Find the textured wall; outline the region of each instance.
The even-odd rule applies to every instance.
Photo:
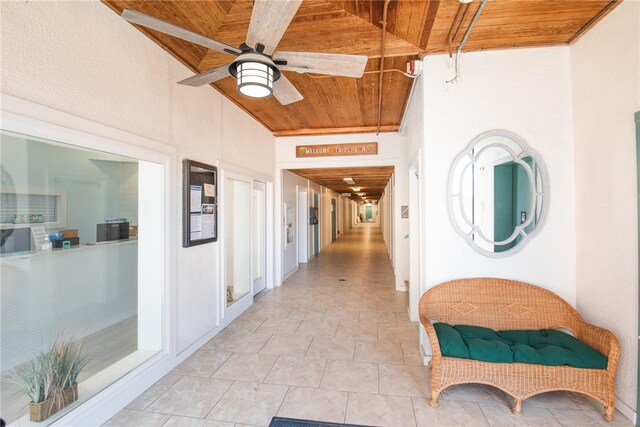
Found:
[[[425,58],[424,89],[424,142],[422,156],[423,175],[426,189],[423,195],[425,251],[421,256],[425,264],[425,283],[428,288],[444,281],[464,277],[492,276],[526,281],[549,289],[575,305],[575,231],[571,73],[569,47],[467,53],[461,57],[461,77],[455,85],[446,83],[452,76],[449,57],[444,55]],[[507,129],[519,135],[543,157],[549,171],[551,196],[547,221],[540,233],[519,252],[503,259],[494,259],[478,254],[455,232],[449,221],[446,204],[447,177],[452,161],[476,135],[491,129]]]
[[[181,195],[181,159],[188,158],[210,163],[220,160],[269,176],[273,176],[274,138],[267,130],[210,87],[196,88],[180,86],[174,82],[189,76],[191,72],[107,7],[97,1],[67,2],[12,2],[1,2],[1,59],[0,90],[5,93],[177,147],[175,170],[177,196]],[[176,285],[178,349],[184,349],[215,327],[218,315],[218,243],[183,249],[178,243],[176,266],[178,281]],[[172,219],[180,240],[182,219],[178,209],[178,216]]]
[[[625,1],[571,47],[573,78],[576,192],[577,276],[577,307],[587,320],[612,330],[620,340],[622,352],[617,380],[617,396],[632,409],[636,406],[638,295],[636,166],[634,113],[640,109],[640,2]]]

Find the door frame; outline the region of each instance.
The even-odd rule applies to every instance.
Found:
[[[638,207],[638,212],[640,212],[640,110],[634,114],[636,125],[636,175],[637,183],[636,192]],[[636,394],[636,415],[640,408],[640,291],[638,294],[638,306],[639,310],[638,321],[638,360],[636,365],[638,373],[638,380]],[[638,241],[640,241],[640,214],[638,214]],[[638,256],[638,264],[640,267],[640,250]],[[640,268],[638,278],[640,284]]]
[[[264,216],[263,221],[263,233],[262,274],[261,279],[264,283],[264,286],[260,286],[261,289],[256,292],[256,279],[252,279],[252,294],[255,295],[267,289],[267,254],[268,250],[267,241],[267,185],[265,182],[257,180],[253,180],[252,193],[256,190],[256,186],[260,187],[263,193],[263,212]],[[252,222],[255,227],[256,216],[255,193],[254,194],[252,208]],[[255,237],[252,232],[252,243],[255,243]],[[252,247],[252,253],[256,250]],[[254,266],[252,264],[252,272]]]

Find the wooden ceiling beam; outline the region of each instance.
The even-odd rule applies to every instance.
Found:
[[[306,128],[286,130],[277,130],[273,132],[274,136],[279,137],[311,135],[345,134],[358,133],[375,133],[377,130],[377,126],[371,126],[339,127],[331,128]],[[380,128],[380,132],[395,132],[399,130],[399,125],[382,125]]]

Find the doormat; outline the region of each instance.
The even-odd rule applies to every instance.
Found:
[[[273,417],[268,427],[369,427],[369,426],[346,424],[334,423],[318,421],[297,419],[278,417]]]

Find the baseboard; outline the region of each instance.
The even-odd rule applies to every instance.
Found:
[[[299,270],[297,266],[296,268],[289,272],[285,274],[283,278],[282,279],[281,283],[283,283],[290,277]]]
[[[165,353],[161,353],[115,383],[91,398],[84,403],[53,423],[52,426],[89,426],[102,425],[113,416],[174,368],[177,364],[175,358]]]
[[[635,425],[637,425],[637,412],[630,407],[626,404],[616,397],[615,402],[615,406],[618,411],[627,418]]]

